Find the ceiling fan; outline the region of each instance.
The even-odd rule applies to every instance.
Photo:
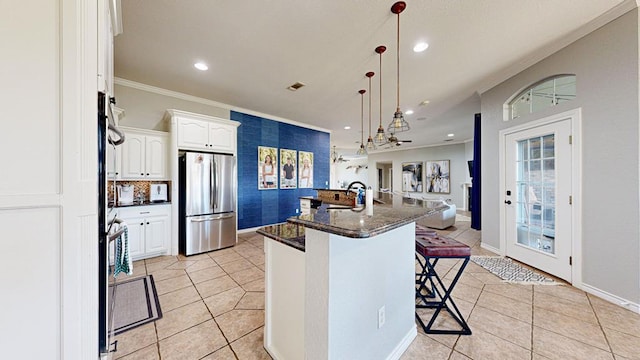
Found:
[[[348,159],[346,159],[342,156],[344,155],[339,155],[339,157],[334,160],[335,163],[339,163],[351,161]]]
[[[394,133],[391,133],[391,134],[387,140],[387,141],[386,145],[390,145],[388,146],[391,147],[394,145],[396,146],[400,146],[404,143],[409,143],[413,141],[411,140],[401,140],[396,137]]]

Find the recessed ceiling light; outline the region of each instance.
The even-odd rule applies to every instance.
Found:
[[[345,131],[346,130],[350,130],[352,128],[349,126],[344,126]]]
[[[426,50],[429,46],[429,44],[425,42],[419,42],[413,47],[413,51],[416,52],[421,52]]]
[[[208,70],[208,66],[204,63],[200,62],[194,64],[194,67],[199,70],[204,71]]]
[[[455,135],[452,133],[447,134],[448,137],[452,137]]]
[[[405,110],[405,114],[410,115],[414,113],[414,111],[412,110],[407,110],[406,112]]]
[[[425,100],[421,102],[420,105],[421,106],[425,106],[429,104],[430,102],[429,100]]]

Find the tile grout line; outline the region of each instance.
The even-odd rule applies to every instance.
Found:
[[[599,317],[597,313],[594,308],[590,298],[587,295],[586,297],[590,307],[593,312],[599,327],[604,337],[606,343],[610,351],[615,360],[616,357],[612,347],[611,346],[609,339],[606,332],[605,332]]]
[[[531,347],[531,351],[530,355],[532,360],[533,360],[534,350],[534,315],[535,307],[534,303],[535,299],[535,289],[532,288],[531,301],[531,335],[530,339]]]

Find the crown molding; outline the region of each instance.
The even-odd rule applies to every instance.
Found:
[[[260,117],[279,122],[328,133],[332,132],[331,130],[280,117],[222,103],[208,99],[186,94],[137,82],[116,77],[113,82],[118,85],[166,96],[210,106],[221,108],[226,110],[240,112],[246,114]]]

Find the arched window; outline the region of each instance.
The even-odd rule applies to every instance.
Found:
[[[529,88],[512,97],[505,107],[505,121],[511,120],[571,100],[576,97],[576,76],[572,74],[561,74],[539,81]]]

